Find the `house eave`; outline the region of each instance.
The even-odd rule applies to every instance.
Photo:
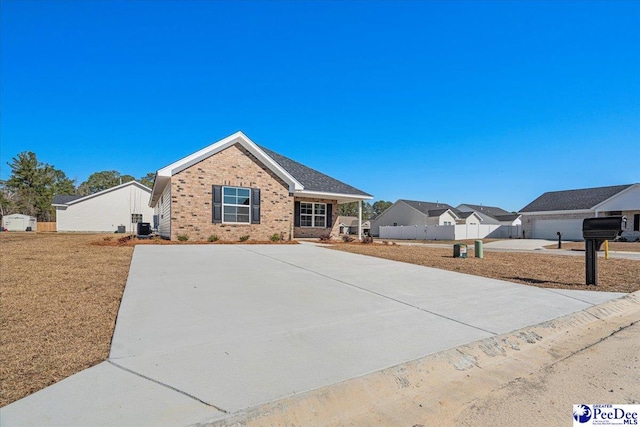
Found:
[[[134,186],[138,187],[143,190],[149,191],[150,194],[153,190],[137,181],[133,180],[134,181],[129,181],[107,189],[78,198],[62,204],[52,204],[52,206],[57,207],[67,207],[102,195],[128,186]]]
[[[361,201],[370,200],[374,197],[369,195],[349,194],[325,192],[302,190],[300,191],[296,191],[292,194],[296,197],[306,197],[326,199],[337,200],[339,204],[348,203],[357,201]]]
[[[578,209],[574,210],[560,210],[548,211],[544,211],[518,212],[519,215],[554,215],[565,214],[588,213],[592,213],[595,211],[591,209]]]

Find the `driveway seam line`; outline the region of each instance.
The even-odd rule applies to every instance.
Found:
[[[248,249],[244,247],[242,249],[257,255],[272,259],[286,264],[320,276],[346,285],[360,290],[398,303],[439,317],[449,320],[462,325],[466,326],[491,334],[495,336],[499,335],[498,333],[491,331],[448,317],[408,303],[380,293],[359,286],[321,273],[280,259]]]
[[[211,407],[220,412],[227,414],[229,414],[229,412],[212,404],[206,402],[202,400],[197,397],[190,394],[174,387],[139,373],[116,363],[110,359],[106,361],[115,367],[125,371],[139,377],[174,391],[199,402],[207,406]]]
[[[598,304],[597,303],[593,303],[579,298],[564,294],[560,292],[556,291],[552,288],[540,288],[546,290],[551,293],[562,296],[570,298],[584,303],[590,306],[594,306]]]

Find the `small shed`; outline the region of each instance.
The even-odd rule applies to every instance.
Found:
[[[37,231],[37,219],[31,216],[20,214],[12,214],[4,216],[2,220],[2,224],[3,228],[9,231]]]

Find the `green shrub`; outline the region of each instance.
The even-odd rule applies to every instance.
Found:
[[[345,243],[349,243],[354,241],[354,238],[348,235],[344,235],[342,238],[342,239]]]
[[[244,242],[248,240],[251,237],[248,235],[243,235],[245,236],[241,236],[239,240],[241,241],[239,242]]]
[[[211,242],[215,242],[219,240],[219,237],[216,235],[211,235],[208,237],[208,241]]]
[[[184,242],[189,240],[189,236],[186,234],[181,234],[177,236],[178,241]]]
[[[277,242],[281,240],[281,235],[277,233],[274,233],[270,238],[271,241],[273,242]]]

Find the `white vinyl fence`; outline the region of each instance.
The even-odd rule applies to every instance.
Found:
[[[389,239],[414,240],[458,240],[471,239],[494,238],[518,238],[520,235],[520,226],[513,226],[490,224],[478,224],[476,225],[420,225],[398,226],[380,226],[379,237]]]

